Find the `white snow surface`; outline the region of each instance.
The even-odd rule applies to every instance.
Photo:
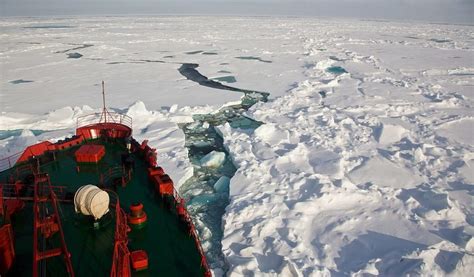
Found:
[[[473,64],[472,27],[452,28],[417,25],[360,23],[349,26],[311,22],[301,30],[302,51],[307,55],[305,71],[307,79],[298,83],[288,94],[264,104],[255,105],[247,115],[265,123],[253,133],[232,129],[227,125],[220,128],[238,170],[230,184],[230,202],[225,214],[223,250],[230,267],[231,276],[246,276],[253,272],[266,276],[374,275],[391,276],[413,275],[434,276],[448,275],[468,277],[474,268],[473,237],[474,186],[472,173],[474,144],[473,95],[474,76],[471,72]],[[328,73],[327,69],[335,64],[349,72],[341,75]],[[451,38],[449,43],[434,43],[425,39],[433,37]],[[455,77],[451,74],[465,67],[471,68]]]
[[[0,157],[6,157],[33,143],[44,140],[57,140],[73,134],[77,116],[99,110],[100,80],[105,79],[109,105],[133,117],[134,137],[139,141],[146,139],[158,150],[159,162],[179,185],[193,174],[184,144],[184,135],[176,123],[192,121],[192,114],[213,112],[222,105],[239,99],[242,94],[204,87],[185,79],[177,70],[182,62],[199,64],[198,71],[210,78],[234,76],[237,82],[228,84],[235,87],[271,92],[271,101],[255,105],[246,115],[265,123],[254,131],[233,129],[227,124],[219,128],[238,171],[230,181],[230,202],[224,214],[222,247],[231,276],[282,276],[377,275],[470,276],[474,270],[474,109],[474,56],[473,52],[474,30],[473,26],[324,19],[276,18],[179,17],[78,17],[74,18],[0,18],[0,63]],[[23,28],[44,25],[64,25],[72,28],[40,29]],[[82,53],[80,59],[68,59],[66,53]],[[337,66],[342,67],[346,73],[329,72]],[[217,54],[185,54],[194,50]],[[223,180],[219,189],[226,189],[227,180]],[[94,46],[61,52],[89,44]],[[235,58],[256,56],[262,60]],[[14,80],[34,81],[14,84]]]

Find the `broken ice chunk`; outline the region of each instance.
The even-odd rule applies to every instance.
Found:
[[[225,153],[216,151],[212,151],[206,155],[200,160],[201,166],[208,167],[216,168],[221,166],[224,163],[225,159]]]
[[[218,195],[214,194],[202,194],[204,195],[199,195],[190,200],[187,204],[188,206],[194,209],[196,209],[214,202],[219,199]]]
[[[221,193],[228,192],[229,190],[230,178],[226,176],[223,176],[219,178],[214,185],[214,188],[217,193]]]

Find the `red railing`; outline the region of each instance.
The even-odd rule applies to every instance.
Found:
[[[20,180],[23,175],[30,174],[34,174],[37,170],[32,164],[28,163],[23,163],[25,164],[21,164],[15,167],[10,174],[10,181],[13,183]]]
[[[124,186],[131,180],[131,171],[130,169],[126,170],[124,166],[116,166],[118,167],[109,168],[105,173],[101,173],[100,178],[100,182],[103,186],[114,177],[120,177],[121,179],[121,185]]]
[[[24,151],[21,151],[10,156],[3,158],[0,159],[0,172],[7,170],[11,168],[15,165],[17,161],[22,155]]]
[[[114,242],[114,250],[111,270],[110,277],[126,277],[131,276],[130,263],[130,253],[127,245],[128,243],[128,237],[127,235],[130,229],[127,223],[127,216],[125,212],[121,209],[118,196],[114,191],[108,190],[110,197],[110,206],[115,208],[116,222]]]
[[[42,155],[48,151],[64,150],[65,149],[81,143],[83,138],[78,137],[72,138],[65,141],[63,140],[56,143],[52,143],[48,141],[43,141],[33,145],[26,146],[24,150],[22,151],[0,159],[0,172],[7,170],[13,167],[18,163],[26,162],[31,158],[36,156],[37,157]]]
[[[194,224],[191,217],[188,212],[185,206],[185,201],[179,194],[177,190],[173,187],[173,197],[175,201],[176,205],[182,205],[181,208],[184,212],[183,213],[183,218],[189,226],[190,228],[190,234],[193,238],[200,254],[201,258],[201,266],[204,268],[205,272],[205,276],[208,277],[212,276],[202,245],[199,238]]]
[[[132,129],[132,118],[126,115],[114,112],[111,112],[107,111],[105,115],[107,115],[105,117],[103,112],[99,113],[94,113],[81,116],[77,118],[77,128],[93,124],[102,123],[116,123],[124,125]]]
[[[59,210],[55,193],[53,191],[49,176],[46,174],[35,174],[34,188],[33,221],[33,265],[32,274],[34,277],[38,276],[38,264],[43,260],[58,256],[62,256],[69,276],[74,277],[74,271],[72,266],[71,255],[67,248],[62,227]],[[39,240],[47,239],[48,235],[44,234],[41,228],[50,226],[54,225],[59,233],[60,243],[59,247],[40,250],[38,246]],[[50,216],[44,212],[48,201],[53,208],[53,212]]]
[[[20,182],[19,180],[14,183],[0,183],[0,198],[7,199],[16,199],[24,201],[34,201],[34,197],[30,196],[20,196],[20,192],[26,185]],[[55,199],[60,202],[71,201],[71,200],[66,199],[67,186],[62,186],[52,185],[49,187],[42,186],[36,189],[39,195],[47,195],[50,193],[55,193]],[[29,187],[34,189],[34,185]]]

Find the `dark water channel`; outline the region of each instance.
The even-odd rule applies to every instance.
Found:
[[[222,136],[216,127],[228,123],[233,128],[245,129],[251,131],[263,124],[244,115],[245,111],[260,101],[266,102],[270,93],[231,87],[209,79],[197,71],[198,64],[183,64],[179,69],[180,73],[188,79],[206,87],[243,93],[240,103],[223,107],[214,113],[204,114],[197,114],[193,116],[194,122],[180,125],[185,135],[185,145],[188,150],[189,158],[193,165],[195,174],[180,187],[180,193],[187,201],[187,206],[194,220],[205,249],[209,264],[213,268],[221,268],[225,273],[227,269],[222,252],[222,218],[229,201],[229,183],[237,169],[234,165],[231,157],[224,145]],[[206,161],[215,161],[213,166],[207,166]]]
[[[237,92],[241,92],[245,94],[259,94],[267,98],[270,93],[237,88],[235,87],[225,85],[217,81],[210,79],[203,75],[199,71],[195,70],[200,66],[198,64],[188,63],[184,63],[178,70],[181,74],[189,80],[199,83],[200,85],[212,88]]]

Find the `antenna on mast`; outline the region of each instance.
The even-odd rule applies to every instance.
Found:
[[[102,87],[103,103],[103,112],[104,120],[105,124],[107,122],[107,118],[106,116],[107,112],[105,98],[105,85],[103,79],[102,82]]]

